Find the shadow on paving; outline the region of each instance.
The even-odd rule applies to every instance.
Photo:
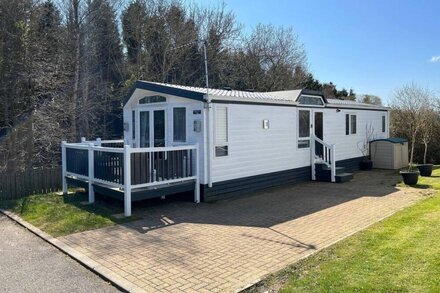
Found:
[[[368,172],[357,172],[351,182],[341,184],[321,182],[309,182],[272,188],[247,194],[234,198],[218,201],[214,203],[205,203],[195,204],[190,201],[192,194],[183,197],[175,197],[171,199],[139,202],[134,204],[133,212],[135,216],[143,219],[122,224],[126,227],[142,233],[181,223],[189,223],[257,227],[268,228],[289,221],[353,200],[363,197],[381,197],[399,191],[395,186],[401,179],[395,171],[376,170]],[[306,248],[308,245],[295,240],[296,244]]]

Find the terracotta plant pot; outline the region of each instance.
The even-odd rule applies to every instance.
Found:
[[[433,168],[433,164],[420,164],[415,167],[417,167],[419,171],[421,176],[426,177],[427,177],[431,176]]]
[[[402,175],[403,180],[406,185],[416,185],[418,181],[419,176],[419,172],[417,171],[400,171],[401,177]]]
[[[360,170],[369,171],[373,169],[373,162],[370,160],[362,160],[360,163],[359,168],[360,166]]]

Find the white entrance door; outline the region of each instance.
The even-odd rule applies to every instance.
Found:
[[[165,108],[155,108],[157,109],[139,110],[138,112],[139,130],[138,139],[138,143],[139,147],[164,147],[167,145],[166,140],[166,113]]]

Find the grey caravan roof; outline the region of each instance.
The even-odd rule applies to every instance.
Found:
[[[232,100],[236,101],[239,100],[251,102],[259,102],[264,103],[270,102],[295,104],[298,97],[305,91],[310,92],[306,90],[296,90],[273,92],[257,92],[208,88],[209,95],[214,99],[219,100]],[[173,95],[196,100],[203,101],[207,93],[207,89],[202,87],[196,87],[179,85],[162,83],[138,80],[132,88],[124,101],[124,105],[128,102],[133,93],[137,89],[141,89],[153,91],[160,93]],[[313,92],[314,95],[323,96],[321,92]]]
[[[218,89],[198,87],[170,84],[138,80],[134,85],[124,101],[124,105],[127,104],[136,89],[142,89],[186,98],[200,101],[204,101],[208,90],[209,96],[215,101],[230,101],[248,103],[270,103],[284,105],[298,105],[297,100],[301,95],[310,95],[322,97],[327,106],[334,107],[352,107],[362,109],[388,109],[381,106],[360,103],[353,101],[333,99],[326,99],[322,92],[305,89],[268,92],[257,92],[222,89]]]

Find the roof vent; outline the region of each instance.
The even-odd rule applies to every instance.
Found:
[[[232,90],[231,87],[223,87],[224,91],[225,90],[231,91]]]

